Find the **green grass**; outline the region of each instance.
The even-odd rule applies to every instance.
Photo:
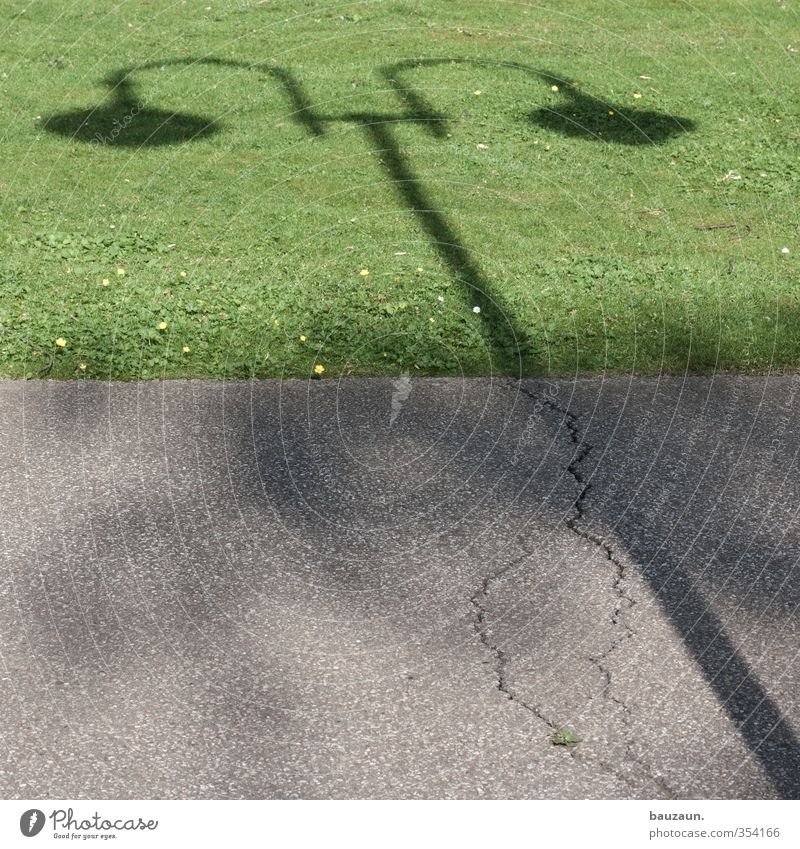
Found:
[[[339,3],[319,0],[79,3],[0,2],[0,106],[6,119],[1,134],[0,375],[104,378],[307,376],[321,363],[327,379],[341,374],[582,373],[785,369],[800,364],[799,225],[800,19],[790,4],[760,0],[558,2],[547,8],[519,2],[408,0]]]

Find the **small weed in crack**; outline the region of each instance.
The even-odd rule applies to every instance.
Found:
[[[551,736],[550,739],[553,745],[558,746],[563,746],[569,748],[573,748],[581,742],[581,738],[576,735],[573,731],[567,728],[554,731]]]

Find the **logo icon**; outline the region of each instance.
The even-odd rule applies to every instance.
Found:
[[[45,815],[40,809],[30,809],[22,814],[20,821],[20,829],[23,835],[30,837],[38,835],[45,825]]]
[[[407,372],[403,372],[400,377],[392,382],[393,389],[391,403],[391,412],[389,426],[392,427],[402,411],[405,402],[408,398],[412,389],[412,385],[410,376]]]

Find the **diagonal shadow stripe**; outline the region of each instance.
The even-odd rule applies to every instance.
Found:
[[[693,579],[679,566],[671,564],[670,578],[660,584],[656,574],[649,570],[646,576],[664,611],[690,651],[703,674],[754,756],[758,758],[781,798],[800,799],[800,745],[794,732],[751,668],[727,634],[721,622],[708,606],[701,592],[693,586]],[[786,769],[787,761],[793,766]]]

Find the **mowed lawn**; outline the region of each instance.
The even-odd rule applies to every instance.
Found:
[[[524,3],[465,0],[394,0],[340,3],[329,0],[72,2],[5,0],[0,4],[0,198],[3,226],[0,236],[0,376],[114,379],[170,377],[334,377],[351,374],[540,374],[785,369],[800,365],[800,156],[800,18],[795,4],[761,0]]]

